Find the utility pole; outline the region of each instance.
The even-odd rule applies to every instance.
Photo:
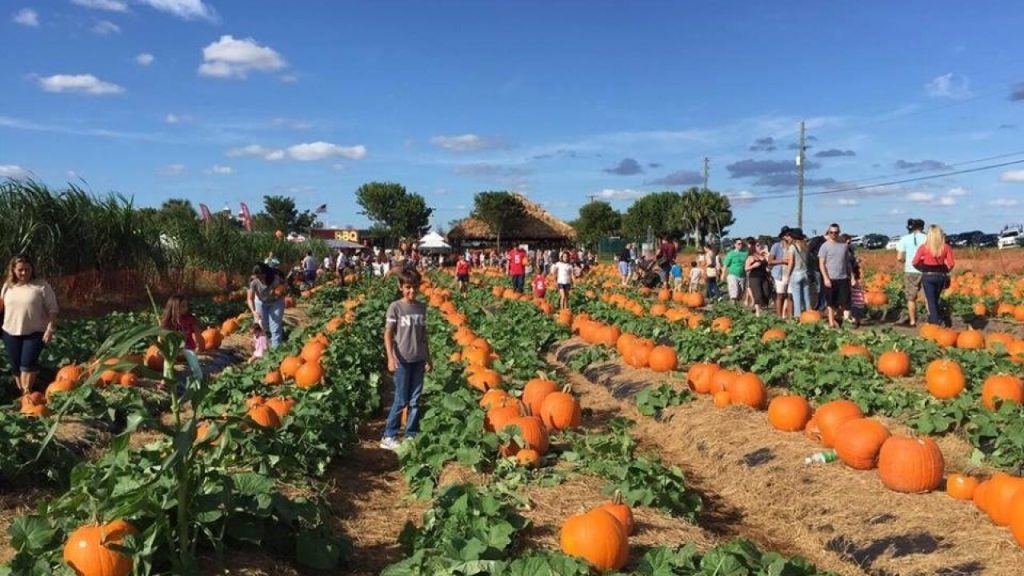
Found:
[[[595,201],[596,195],[592,194],[591,194],[587,196],[588,198],[590,203],[592,203]]]
[[[798,173],[798,188],[797,227],[802,229],[803,211],[804,181],[805,147],[805,123],[802,121],[800,125],[800,135],[799,152],[796,161]]]
[[[706,192],[708,191],[709,167],[709,158],[705,156],[703,166],[703,191]]]

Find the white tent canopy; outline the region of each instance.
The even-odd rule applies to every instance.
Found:
[[[417,243],[418,249],[425,251],[447,251],[451,249],[451,247],[440,234],[432,231],[422,237]]]

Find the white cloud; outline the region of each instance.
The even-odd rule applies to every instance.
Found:
[[[285,74],[280,77],[280,81],[287,83],[298,83],[299,79],[298,75],[294,74]]]
[[[135,57],[135,61],[140,65],[144,66],[148,66],[153,63],[155,59],[154,55],[147,53],[140,53]]]
[[[121,29],[117,24],[107,20],[100,20],[92,27],[92,32],[101,35],[108,35],[122,32]]]
[[[915,202],[932,202],[935,198],[935,194],[931,193],[921,192],[910,192],[906,197],[907,200]]]
[[[725,193],[725,196],[729,199],[731,204],[736,205],[745,205],[753,203],[760,199],[755,194],[748,190],[741,190],[743,191]]]
[[[178,176],[183,174],[185,170],[185,165],[181,164],[168,164],[158,169],[158,174],[164,176]]]
[[[351,146],[340,146],[329,142],[317,141],[318,142],[297,144],[284,149],[273,149],[254,144],[239,148],[229,149],[226,154],[230,157],[238,157],[247,156],[260,157],[266,160],[274,161],[288,158],[301,161],[312,161],[330,158],[345,158],[353,160],[358,160],[364,158],[367,151],[365,146],[361,145]]]
[[[216,21],[218,18],[214,9],[200,0],[137,0],[139,3],[147,5],[159,11],[168,13],[186,20],[192,20],[197,19],[211,21]]]
[[[210,44],[203,49],[203,62],[198,69],[198,73],[203,76],[222,78],[245,79],[251,71],[262,71],[266,72],[279,70],[285,68],[287,64],[280,54],[268,46],[260,46],[253,38],[237,39],[230,35],[223,35],[218,41]]]
[[[294,130],[310,130],[313,126],[310,122],[279,117],[271,120],[271,125],[276,128],[286,128]]]
[[[1024,182],[1024,170],[1010,170],[1002,173],[1000,180],[1004,182]]]
[[[302,161],[319,160],[334,157],[342,157],[355,160],[363,158],[366,154],[366,150],[365,146],[360,145],[348,147],[339,146],[331,143],[320,141],[310,143],[305,143],[292,146],[287,149],[287,153],[291,158]]]
[[[949,196],[964,196],[968,194],[968,190],[962,186],[958,186],[950,189],[945,193]]]
[[[953,206],[958,204],[957,198],[967,195],[969,191],[966,188],[958,186],[950,189],[940,194],[920,191],[912,192],[906,195],[906,199],[910,201],[938,206]]]
[[[606,188],[596,194],[597,197],[603,200],[630,200],[639,198],[645,195],[646,192],[633,189],[614,189]]]
[[[443,136],[435,136],[431,138],[430,143],[434,145],[450,151],[459,152],[470,152],[491,149],[507,148],[506,144],[498,139],[484,137],[474,134],[461,134],[463,135]]]
[[[165,115],[164,121],[169,124],[179,124],[190,123],[193,119],[190,115],[184,114],[169,113]]]
[[[852,198],[839,198],[837,201],[838,205],[843,206],[855,206],[860,204],[859,200]]]
[[[334,171],[341,172],[347,170],[347,166],[345,164],[339,163],[335,163],[331,166]]]
[[[999,198],[990,201],[989,205],[997,207],[1014,207],[1020,205],[1020,201],[1016,199]]]
[[[29,171],[22,167],[17,165],[0,165],[0,178],[21,179],[29,178]]]
[[[939,76],[931,80],[925,87],[927,94],[932,97],[941,97],[955,99],[966,99],[973,95],[969,87],[969,81],[966,77],[958,76],[952,73],[949,73]]]
[[[889,214],[894,215],[900,215],[905,213],[906,212],[902,209],[898,208],[894,208],[890,210]]]
[[[44,91],[57,93],[66,92],[74,92],[85,93],[94,95],[117,94],[124,92],[123,88],[115,84],[103,81],[90,74],[70,75],[59,74],[51,76],[39,78],[38,83]]]
[[[86,8],[116,12],[127,12],[128,8],[127,3],[121,0],[71,0],[72,3]]]
[[[234,170],[231,166],[215,165],[205,171],[205,173],[209,174],[222,175],[228,175],[233,174]]]
[[[34,10],[30,8],[24,8],[16,12],[12,17],[12,21],[20,25],[30,27],[39,27],[38,13]]]

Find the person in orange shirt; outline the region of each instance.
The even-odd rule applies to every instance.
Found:
[[[915,268],[921,271],[922,275],[921,283],[928,303],[929,323],[940,324],[941,318],[939,311],[939,299],[943,290],[949,287],[950,283],[949,274],[955,266],[954,256],[952,250],[946,241],[945,235],[941,227],[937,225],[932,225],[929,230],[925,243],[918,248],[913,258],[912,263]]]

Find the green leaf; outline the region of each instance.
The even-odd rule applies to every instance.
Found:
[[[8,529],[11,540],[11,546],[20,553],[26,553],[35,554],[44,552],[57,532],[45,519],[37,516],[23,516],[15,519]]]

